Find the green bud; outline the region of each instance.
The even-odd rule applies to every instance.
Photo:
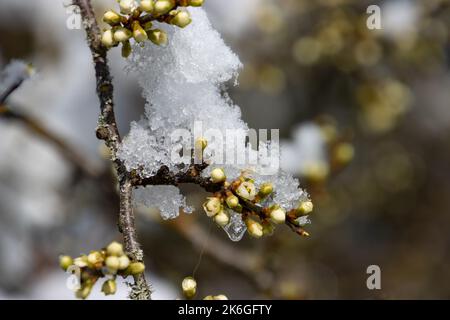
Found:
[[[270,220],[276,224],[281,224],[285,222],[286,216],[286,212],[283,208],[279,207],[274,207],[270,212]]]
[[[230,219],[228,215],[225,211],[221,210],[218,214],[214,216],[214,219],[215,223],[222,227],[224,227],[229,223]]]
[[[247,218],[245,221],[247,228],[248,231],[251,236],[255,238],[259,238],[263,236],[263,226],[258,222],[250,218]]]
[[[102,267],[104,259],[101,253],[97,251],[94,251],[90,253],[87,258],[89,266],[92,267],[96,268],[98,269]]]
[[[121,17],[119,14],[112,10],[108,10],[110,11],[105,12],[103,16],[103,21],[108,24],[112,26],[119,24],[121,21]]]
[[[63,255],[59,257],[59,263],[61,268],[65,271],[72,265],[73,265],[73,261],[72,257],[71,257],[67,255]]]
[[[296,214],[299,216],[307,215],[311,213],[313,210],[313,203],[309,200],[307,201],[301,202],[299,206],[296,210]]]
[[[139,43],[148,40],[148,36],[146,32],[141,26],[138,21],[134,21],[132,24],[133,31],[133,35],[134,39]]]
[[[212,170],[210,175],[212,183],[221,183],[225,181],[226,180],[226,176],[224,170],[221,168],[216,168]]]
[[[130,264],[130,260],[129,259],[126,255],[123,255],[118,258],[119,260],[119,265],[118,269],[120,270],[124,270],[128,268]]]
[[[165,45],[167,42],[167,35],[163,30],[157,29],[153,29],[155,30],[151,30],[148,34],[149,39],[155,44],[158,45]]]
[[[107,48],[109,48],[113,47],[116,43],[114,39],[114,35],[111,29],[110,29],[103,32],[101,39],[102,44]]]
[[[196,293],[197,285],[196,280],[192,277],[187,277],[183,279],[182,284],[182,289],[184,296],[188,299],[190,299],[194,297]]]
[[[126,271],[126,273],[133,275],[137,275],[143,273],[145,269],[145,265],[141,262],[132,262],[129,266]]]
[[[217,214],[222,210],[222,207],[220,199],[216,197],[209,197],[205,203],[203,204],[203,208],[208,217],[213,217]]]
[[[259,191],[259,195],[263,198],[269,195],[273,192],[273,184],[271,183],[265,183],[263,184],[262,184]]]
[[[154,7],[154,13],[158,15],[163,15],[168,13],[169,12],[173,9],[175,5],[175,1],[173,0],[159,0],[155,2]]]
[[[131,31],[126,28],[122,27],[120,27],[116,29],[114,33],[114,40],[117,42],[124,42],[130,39],[132,36],[133,35]]]
[[[112,295],[116,293],[117,289],[116,281],[113,279],[109,279],[103,283],[101,290],[105,295]]]
[[[132,50],[131,46],[130,41],[126,41],[122,43],[122,49],[121,53],[123,58],[128,58],[130,55],[132,51]]]
[[[105,264],[110,272],[114,274],[115,273],[116,273],[119,268],[120,264],[119,258],[115,256],[108,256],[105,261]]]
[[[115,241],[113,241],[107,246],[106,251],[107,255],[116,256],[122,256],[124,253],[123,249],[123,245]]]
[[[180,11],[176,13],[176,14],[170,21],[170,23],[177,26],[181,28],[183,28],[190,24],[192,21],[188,12],[186,11]]]
[[[239,204],[239,198],[232,194],[226,198],[226,204],[227,204],[229,208],[233,209],[237,207]]]
[[[153,0],[141,0],[139,7],[141,10],[149,13],[153,12],[154,8]]]
[[[204,2],[204,0],[188,0],[188,4],[189,6],[198,7],[202,6]]]

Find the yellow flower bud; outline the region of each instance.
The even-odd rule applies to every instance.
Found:
[[[126,255],[123,255],[118,258],[119,260],[119,265],[118,269],[120,270],[124,270],[127,269],[130,264],[130,260],[129,259]]]
[[[101,38],[102,43],[106,48],[110,48],[114,46],[116,44],[113,33],[111,29],[104,31]]]
[[[133,35],[134,39],[139,43],[148,40],[148,36],[146,32],[141,26],[138,21],[134,21],[132,24],[133,31]]]
[[[119,24],[121,20],[121,16],[119,14],[112,10],[108,10],[110,11],[105,12],[103,16],[103,20],[106,24],[107,23],[112,26]]]
[[[222,205],[220,199],[216,197],[209,197],[205,203],[203,204],[203,208],[208,217],[213,217],[217,214],[222,210]]]
[[[203,300],[214,300],[213,296],[211,295],[209,295],[205,297],[204,296]]]
[[[74,259],[73,264],[79,267],[79,268],[83,268],[88,266],[88,263],[87,256],[83,255],[83,256],[78,257]]]
[[[158,15],[163,15],[167,13],[173,9],[175,5],[175,1],[173,0],[157,0],[154,5],[154,13]]]
[[[271,183],[266,183],[262,184],[259,191],[259,195],[264,198],[265,197],[269,195],[273,192],[273,184]]]
[[[225,181],[226,180],[226,176],[223,169],[221,168],[216,168],[212,170],[210,175],[211,177],[211,181],[214,183],[221,183]]]
[[[237,189],[236,192],[239,196],[247,200],[251,200],[250,201],[254,200],[254,199],[256,195],[256,188],[254,184],[252,182],[248,181],[245,181],[241,183]]]
[[[124,42],[130,39],[132,36],[133,35],[131,31],[126,28],[122,27],[120,27],[116,29],[114,33],[114,40],[117,42]]]
[[[109,279],[103,283],[101,290],[105,295],[112,295],[116,293],[117,289],[116,281],[112,279]]]
[[[132,50],[131,46],[130,41],[126,41],[122,43],[122,47],[121,54],[123,58],[128,58],[130,55],[132,51]]]
[[[120,264],[119,258],[115,256],[108,256],[105,261],[105,264],[111,273],[116,273],[119,268]]]
[[[135,10],[137,9],[137,2],[134,0],[120,0],[119,4],[121,13],[124,14],[130,14]]]
[[[226,198],[226,203],[228,206],[229,207],[233,209],[234,208],[236,208],[239,204],[239,198],[232,194]]]
[[[115,241],[113,241],[107,246],[106,251],[107,255],[116,256],[122,256],[124,253],[122,244],[119,243]]]
[[[262,222],[263,230],[263,235],[267,235],[268,236],[272,235],[274,230],[274,226],[268,221],[264,221]]]
[[[221,210],[218,214],[214,216],[214,219],[215,223],[222,227],[224,227],[229,223],[230,219],[228,215],[225,211]]]
[[[76,297],[80,299],[86,299],[88,297],[92,290],[93,286],[92,284],[88,284],[83,286],[76,292]]]
[[[90,253],[87,258],[89,266],[96,268],[101,268],[103,264],[104,259],[100,252],[96,251],[94,251]]]
[[[313,204],[312,202],[308,200],[301,203],[300,204],[296,211],[296,213],[300,216],[306,215],[310,214],[313,210]]]
[[[132,262],[129,266],[126,271],[130,274],[133,275],[137,275],[143,273],[145,269],[145,265],[141,262]]]
[[[63,255],[59,257],[59,263],[61,268],[65,271],[72,265],[73,265],[73,261],[72,257],[65,255]]]
[[[182,289],[184,296],[188,299],[190,299],[194,297],[196,293],[197,285],[196,280],[192,277],[187,277],[183,279],[182,284]]]
[[[153,23],[150,21],[147,22],[142,26],[143,28],[146,32],[150,31],[153,26]]]
[[[139,7],[141,10],[149,13],[153,12],[154,8],[153,0],[141,0]]]
[[[163,30],[157,29],[153,29],[155,30],[151,30],[148,34],[149,39],[155,44],[158,45],[163,45],[167,43],[167,35]]]
[[[270,211],[270,215],[271,221],[275,223],[276,224],[281,224],[285,222],[286,216],[286,211],[280,207],[276,207]]]
[[[170,21],[170,23],[177,26],[181,28],[183,28],[190,24],[192,21],[190,16],[188,12],[186,11],[179,11]]]
[[[188,0],[188,4],[189,6],[198,7],[203,5],[204,0]]]
[[[227,296],[226,296],[222,294],[218,295],[217,295],[213,297],[213,300],[228,300]]]
[[[263,236],[263,226],[258,222],[250,218],[247,218],[245,222],[249,233],[252,237],[259,238]]]

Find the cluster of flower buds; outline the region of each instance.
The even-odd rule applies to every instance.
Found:
[[[106,278],[102,286],[102,292],[106,295],[111,295],[116,293],[116,277],[121,275],[124,279],[128,276],[135,276],[144,272],[145,268],[143,262],[131,261],[124,252],[122,244],[114,241],[105,248],[98,251],[91,251],[88,255],[84,255],[74,258],[67,256],[60,256],[60,267],[65,271],[69,271],[79,275],[79,282],[76,291],[76,298],[86,299],[90,294],[95,283],[101,278]]]
[[[191,18],[189,12],[178,8],[190,6],[202,6],[204,0],[119,0],[120,13],[110,10],[104,13],[103,21],[112,27],[104,31],[101,39],[104,46],[108,48],[115,47],[122,43],[122,56],[126,58],[131,54],[131,45],[130,41],[133,37],[138,44],[148,40],[157,45],[163,45],[167,43],[167,34],[162,30],[157,28],[153,28],[153,22],[156,21],[173,25],[183,28],[191,23]]]
[[[288,212],[280,206],[268,200],[276,191],[272,183],[268,182],[262,184],[257,188],[254,181],[243,173],[234,181],[228,182],[225,172],[222,168],[214,168],[210,174],[210,181],[215,184],[219,184],[222,186],[219,192],[214,193],[213,197],[208,197],[204,203],[203,208],[207,216],[213,219],[218,226],[225,227],[230,223],[230,210],[235,212],[241,214],[250,235],[256,238],[272,234],[275,225],[286,223],[291,226],[298,227],[297,232],[302,235],[306,236],[310,235],[301,228],[300,218],[311,213],[313,209],[313,205],[310,200],[302,201],[297,208]]]

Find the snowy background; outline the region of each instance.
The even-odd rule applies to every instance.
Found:
[[[300,178],[301,186],[309,191],[315,204],[309,239],[300,238],[285,228],[277,228],[275,235],[261,240],[246,238],[234,244],[198,210],[206,194],[193,186],[182,186],[188,205],[196,207],[198,212],[162,223],[155,209],[139,208],[139,229],[155,299],[178,299],[181,280],[195,269],[202,249],[206,248],[196,275],[200,295],[223,293],[232,298],[283,298],[302,299],[325,298],[450,298],[449,248],[450,176],[449,41],[450,1],[369,1],[381,5],[383,30],[370,32],[364,27],[368,2],[347,0],[320,1],[296,0],[206,0],[205,8],[212,23],[244,65],[238,80],[239,86],[229,85],[230,98],[242,109],[242,119],[252,128],[280,128],[284,151],[283,168]],[[98,111],[92,65],[82,30],[70,30],[65,26],[70,13],[60,0],[3,0],[0,4],[0,67],[17,57],[33,64],[37,73],[11,96],[8,102],[20,112],[38,120],[79,152],[90,166],[102,174],[95,178],[83,176],[48,143],[32,134],[20,123],[0,118],[0,299],[70,299],[74,296],[65,286],[66,276],[57,266],[58,254],[65,253],[75,255],[100,247],[120,237],[115,224],[118,210],[114,180],[100,143],[94,136]],[[139,76],[123,72],[126,65],[118,50],[111,50],[110,61],[115,84],[116,114],[123,136],[130,131],[130,124],[146,112]],[[382,291],[369,291],[366,287],[366,267],[372,264],[380,265],[382,272]],[[94,5],[99,13],[116,4],[114,0],[96,0]],[[117,298],[126,297],[126,286],[121,284]],[[105,298],[95,288],[91,298]]]

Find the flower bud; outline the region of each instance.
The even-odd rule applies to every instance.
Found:
[[[130,55],[132,51],[131,45],[129,40],[126,41],[122,43],[122,47],[121,54],[123,58],[128,58]]]
[[[140,4],[139,6],[140,10],[150,13],[153,12],[154,8],[153,0],[141,0]]]
[[[134,0],[120,0],[119,4],[121,13],[124,14],[130,14],[135,10],[136,10],[138,6],[136,1]]]
[[[230,219],[228,215],[225,211],[221,210],[218,214],[214,216],[214,219],[215,223],[222,227],[224,227],[229,223]]]
[[[286,212],[283,208],[279,207],[275,207],[270,211],[270,215],[271,221],[275,223],[276,224],[281,224],[285,222],[286,216]]]
[[[119,243],[115,241],[113,241],[107,246],[106,251],[107,255],[118,256],[122,256],[124,253],[122,244]]]
[[[188,12],[186,11],[179,11],[170,21],[170,23],[177,26],[181,28],[183,28],[190,24],[192,21],[190,16]]]
[[[203,150],[207,147],[208,143],[206,139],[201,137],[197,139],[195,143],[195,148]]]
[[[236,208],[239,204],[239,198],[232,194],[226,198],[226,203],[231,209]]]
[[[111,273],[116,273],[119,268],[120,264],[119,258],[115,256],[108,256],[105,261],[105,264]]]
[[[91,293],[93,286],[92,284],[87,284],[83,286],[76,292],[76,297],[80,299],[86,299],[89,295]]]
[[[297,215],[301,216],[310,214],[313,210],[313,203],[309,200],[307,201],[301,202],[299,206],[296,210]]]
[[[127,269],[126,272],[132,275],[137,275],[143,273],[145,269],[145,265],[141,262],[132,262]]]
[[[157,0],[154,5],[154,13],[158,15],[163,15],[167,13],[173,9],[175,5],[175,1],[173,0]]]
[[[103,264],[104,259],[100,252],[96,251],[92,251],[87,257],[88,263],[91,267],[97,268],[101,268]]]
[[[187,277],[183,279],[182,284],[182,289],[184,296],[188,299],[190,299],[194,297],[196,293],[197,285],[196,280],[192,277]]]
[[[259,238],[263,236],[263,226],[258,222],[250,218],[247,218],[245,222],[249,233],[252,237]]]
[[[263,198],[269,195],[273,192],[273,184],[271,183],[265,183],[263,184],[262,184],[259,191],[259,195]]]
[[[353,159],[354,155],[354,147],[349,143],[340,143],[336,148],[334,152],[334,156],[337,162],[341,165],[345,165],[347,164]]]
[[[264,221],[262,222],[263,230],[263,235],[269,236],[273,234],[274,228],[274,226],[269,222],[271,221]]]
[[[131,31],[126,28],[122,27],[119,27],[114,33],[114,40],[118,42],[124,42],[130,39],[132,36],[133,35]]]
[[[72,265],[73,265],[73,261],[72,257],[71,257],[67,255],[63,255],[59,257],[59,263],[61,268],[65,271]]]
[[[227,296],[226,296],[222,294],[218,295],[217,295],[213,297],[213,300],[228,300]]]
[[[83,268],[88,266],[88,263],[87,256],[83,255],[83,256],[78,257],[74,259],[73,264],[80,268]]]
[[[108,24],[112,26],[119,24],[121,20],[121,16],[119,14],[112,10],[108,10],[110,11],[105,12],[103,16],[103,21]]]
[[[236,192],[239,196],[247,200],[251,200],[250,201],[254,200],[254,199],[256,195],[256,188],[254,184],[252,182],[248,181],[245,181],[241,183],[237,189]]]
[[[102,44],[107,48],[111,48],[112,47],[116,44],[113,33],[111,29],[110,29],[103,32],[101,39]]]
[[[204,0],[188,0],[188,4],[189,6],[198,7],[203,5]]]
[[[211,177],[211,181],[214,183],[221,183],[225,181],[226,180],[226,176],[223,169],[221,168],[216,168],[212,170],[210,175]]]
[[[133,34],[134,39],[139,43],[144,41],[148,40],[148,37],[146,32],[141,26],[138,21],[134,21],[132,24]]]
[[[154,29],[156,30],[151,30],[148,34],[149,39],[155,44],[158,45],[165,45],[167,42],[167,35],[164,31],[159,29]]]
[[[117,289],[116,281],[113,279],[109,279],[103,283],[101,290],[105,295],[112,295],[116,293]]]
[[[142,26],[143,28],[146,32],[150,31],[153,26],[153,23],[150,21],[147,22]]]
[[[217,214],[222,210],[222,207],[220,199],[216,197],[209,197],[207,201],[203,204],[203,208],[208,217],[213,217]]]
[[[213,296],[211,295],[209,295],[205,297],[204,296],[203,300],[214,300]]]
[[[117,269],[122,270],[123,270],[127,269],[130,263],[130,262],[129,258],[125,255],[123,255],[119,257],[119,268]]]

